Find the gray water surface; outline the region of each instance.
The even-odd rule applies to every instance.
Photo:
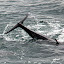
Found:
[[[49,37],[55,39],[55,37],[58,41],[63,42],[64,42],[64,0],[0,0],[0,64],[64,64],[64,45],[59,45],[59,46],[47,44],[44,41],[34,40],[24,31],[20,28],[18,28],[6,35],[4,33],[10,29],[17,23],[23,19],[26,15],[26,14],[30,14],[29,15],[27,19],[24,23],[25,26],[34,31],[41,34]],[[42,44],[39,44],[40,43]]]

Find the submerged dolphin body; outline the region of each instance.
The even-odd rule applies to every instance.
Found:
[[[56,39],[52,39],[47,37],[43,35],[41,35],[29,29],[23,25],[23,22],[27,19],[28,15],[28,13],[25,18],[14,26],[12,29],[5,33],[6,34],[10,32],[18,27],[22,28],[24,30],[34,39],[38,39],[47,40],[56,44],[57,46],[59,43]]]

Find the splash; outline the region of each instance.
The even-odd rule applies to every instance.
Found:
[[[28,18],[30,18],[30,19],[33,18],[35,23],[36,22],[36,24],[34,25],[32,24],[32,25],[27,25],[27,28],[28,28],[35,31],[35,32],[45,35],[45,36],[48,36],[51,37],[52,39],[53,37],[61,41],[64,41],[63,38],[64,36],[63,36],[63,32],[62,31],[63,31],[62,27],[61,27],[61,24],[60,21],[56,21],[56,20],[55,21],[53,17],[51,17],[51,20],[50,19],[48,19],[48,21],[45,21],[47,24],[44,23],[42,24],[42,23],[39,23],[39,19],[37,18],[37,16],[29,12],[28,14],[29,14],[29,17]],[[18,28],[18,29],[16,29],[10,33],[5,35],[4,33],[9,30],[10,28],[13,27],[14,25],[13,23],[9,23],[9,24],[7,24],[7,26],[5,27],[5,30],[3,31],[3,34],[1,34],[1,38],[3,36],[5,38],[5,40],[7,40],[7,41],[22,41],[22,40],[25,41],[26,39],[30,38],[28,35],[24,30]],[[57,34],[62,34],[57,36]],[[49,16],[47,18],[50,18]],[[45,20],[46,20],[46,19]],[[52,20],[52,21],[51,20]],[[57,36],[57,37],[56,36]]]
[[[20,29],[21,28],[16,29],[8,34],[4,34],[6,32],[10,29],[12,28],[10,27],[12,27],[16,24],[9,22],[11,23],[7,24],[3,32],[3,35],[4,39],[8,41],[25,41],[28,37],[29,39],[29,37],[24,30]],[[31,15],[30,18],[32,18],[32,16],[35,20],[35,16],[33,16],[33,15],[29,13]]]
[[[58,58],[59,59],[56,58],[52,60],[54,61],[51,62],[51,64],[63,64],[59,61],[62,59]]]
[[[12,32],[8,34],[4,34],[7,30],[8,32],[8,28],[9,30],[11,26],[12,27],[15,25],[13,23],[9,23],[9,25],[8,23],[3,32],[3,35],[3,36],[5,40],[10,41],[19,41],[19,39],[15,39],[19,37],[19,35],[13,32]],[[16,29],[15,31],[17,31]],[[15,35],[14,36],[14,34],[15,34]]]
[[[62,28],[59,36],[58,37],[58,41],[63,42],[64,42],[64,28]]]

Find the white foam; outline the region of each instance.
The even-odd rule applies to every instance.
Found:
[[[26,35],[26,31],[25,33],[24,30],[20,30],[20,29],[14,31],[16,32],[12,32],[8,34],[4,34],[6,31],[7,33],[8,28],[14,26],[16,24],[11,23],[7,24],[7,25],[4,30],[3,32],[4,33],[0,35],[4,37],[3,38],[7,41],[19,41],[26,40],[29,36]],[[21,37],[20,38],[20,36],[21,36]]]
[[[57,39],[59,40],[57,41],[64,42],[64,28],[63,28],[60,33],[60,34]]]
[[[58,36],[58,38],[57,39],[61,41],[64,41],[64,38],[63,38],[64,36],[63,36],[64,34],[63,33],[64,32],[64,29],[60,29],[61,26],[60,21],[56,21],[54,20],[54,22],[53,22],[53,18],[52,21],[46,21],[48,23],[48,25],[45,25],[45,24],[42,25],[41,23],[39,25],[38,20],[34,14],[31,13],[29,13],[30,16],[29,16],[29,18],[35,17],[34,18],[37,21],[36,25],[29,25],[27,27],[32,30],[36,29],[35,31],[38,33],[40,33],[40,34],[45,34],[46,36],[50,36],[51,38],[57,34],[62,34]],[[17,31],[18,34],[14,33],[14,32],[11,32],[10,34],[4,36],[5,39],[9,41],[17,40],[18,41],[18,40],[27,39],[29,37],[25,31],[18,29],[15,32]],[[7,24],[7,26],[6,26],[4,31],[3,34],[6,32],[9,27],[11,27],[15,25],[12,23]],[[47,30],[47,26],[49,26],[51,28],[51,30]],[[43,30],[39,30],[40,28],[46,28],[46,29]],[[15,37],[12,36],[15,35]],[[20,38],[20,35],[21,35],[21,38]],[[17,37],[18,39],[16,39]],[[16,35],[15,34],[16,34]]]
[[[59,61],[62,59],[58,58],[54,58],[56,59],[52,59],[54,60],[50,63],[53,64],[63,64]]]

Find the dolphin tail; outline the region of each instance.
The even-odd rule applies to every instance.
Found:
[[[29,14],[26,14],[26,17],[18,23],[22,24],[23,24],[23,23],[27,18]]]
[[[14,26],[12,29],[4,33],[6,34],[12,31],[18,27],[19,27],[19,23],[22,24],[23,24],[23,22],[27,19],[28,15],[28,13],[25,18]]]
[[[18,25],[17,23],[12,29],[4,33],[6,34],[10,32],[19,26]]]

